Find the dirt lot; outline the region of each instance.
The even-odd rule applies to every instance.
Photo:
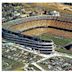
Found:
[[[72,11],[70,10],[63,10],[67,8],[70,9],[71,8],[72,10],[72,6],[66,5],[62,3],[34,3],[29,6],[36,7],[40,7],[47,10],[56,10],[62,13],[68,14],[72,14]]]
[[[48,33],[59,36],[62,36],[66,38],[72,38],[72,33],[71,32],[67,32],[62,30],[59,30],[51,28],[38,28],[36,29],[31,30],[24,32],[21,33],[23,34],[32,36],[36,36],[46,33]]]

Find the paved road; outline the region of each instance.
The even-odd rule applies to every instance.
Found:
[[[31,63],[42,71],[45,71],[42,67],[35,63]]]
[[[27,71],[26,67],[27,68],[29,64],[30,63],[26,64],[24,67],[24,70]]]
[[[29,50],[25,48],[18,45],[16,47],[23,50],[31,53],[36,54],[43,57],[43,58],[39,60],[36,62],[30,63],[32,64],[38,68],[42,71],[45,71],[42,67],[37,64],[38,63],[43,61],[52,57],[59,56],[65,57],[72,58],[72,55],[69,55],[65,53],[56,52],[56,50],[54,54],[51,54],[47,55],[38,53],[35,51]],[[27,67],[29,65],[24,66]]]
[[[42,67],[37,64],[39,62],[41,62],[52,57],[56,56],[60,56],[65,57],[72,58],[72,56],[62,53],[56,52],[53,54],[47,55],[47,57],[41,59],[36,62],[32,63],[34,65],[38,68],[43,71],[45,71]]]
[[[54,54],[45,55],[47,54],[41,54],[35,51],[24,48],[24,45],[22,48],[20,45],[16,45],[17,48],[24,50],[31,53],[36,54],[43,57],[48,58],[50,58],[54,56],[62,56],[72,58],[72,56],[69,55],[65,53],[56,52],[56,50]]]
[[[15,46],[18,48],[31,53],[36,54],[43,57],[47,57],[47,55],[45,54],[41,54],[35,51],[24,48],[25,47]]]
[[[43,61],[52,57],[56,56],[56,54],[49,54],[51,55],[46,55],[46,57],[41,59],[37,61],[37,63]]]
[[[56,52],[55,50],[56,55],[65,57],[72,58],[72,55],[71,55],[64,53]]]
[[[37,63],[45,60],[55,56],[60,56],[65,57],[72,58],[72,56],[71,56],[67,54],[56,52],[53,54],[47,55],[46,57],[41,59],[37,61]]]

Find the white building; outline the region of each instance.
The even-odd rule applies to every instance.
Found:
[[[57,11],[52,11],[49,13],[53,16],[60,16],[60,13]]]
[[[24,17],[28,17],[30,15],[28,14],[21,14],[20,17],[23,18]]]

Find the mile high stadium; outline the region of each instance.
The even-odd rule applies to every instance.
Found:
[[[2,37],[6,39],[22,45],[29,47],[33,50],[37,50],[38,51],[41,53],[48,54],[52,53],[54,49],[54,42],[51,40],[44,40],[34,37],[35,36],[40,34],[43,33],[47,32],[48,33],[54,34],[54,35],[66,38],[72,38],[72,19],[71,17],[59,16],[55,16],[44,15],[40,16],[33,16],[19,19],[4,23],[3,22],[2,33]],[[29,32],[33,30],[35,32],[31,32],[31,33]]]

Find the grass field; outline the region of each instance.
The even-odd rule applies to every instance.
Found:
[[[49,40],[53,40],[54,42],[57,46],[55,49],[56,51],[64,53],[71,54],[72,56],[72,51],[67,50],[64,48],[60,48],[67,44],[72,42],[72,38],[63,38],[59,37],[49,34],[43,34],[37,37],[40,37],[38,38]]]
[[[51,34],[45,33],[47,34],[43,34],[38,36],[39,38],[49,40],[47,39],[53,40],[56,45],[58,45],[62,46],[68,43],[72,42],[72,39],[68,38],[64,38],[56,36],[55,36]]]

